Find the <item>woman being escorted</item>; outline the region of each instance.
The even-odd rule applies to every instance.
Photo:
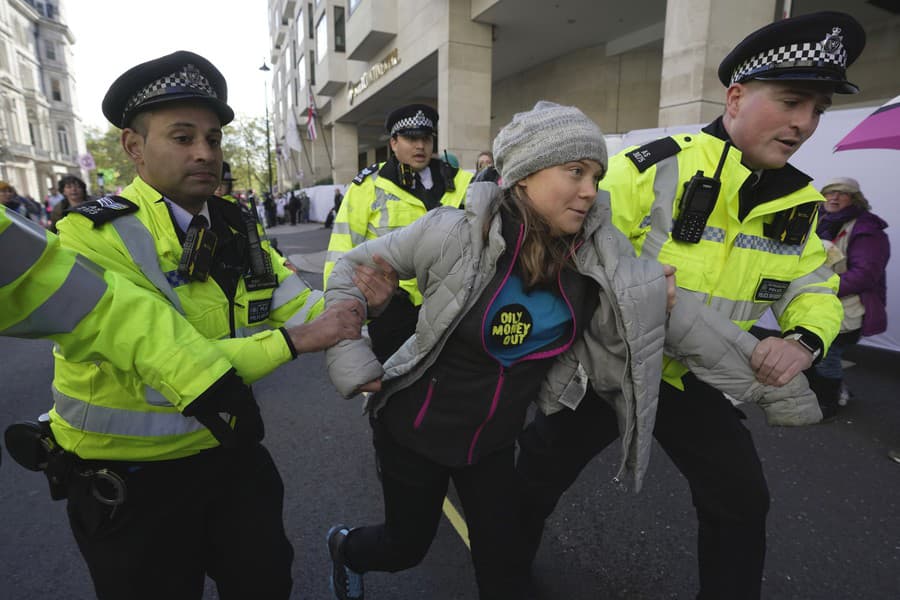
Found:
[[[886,267],[890,253],[889,239],[884,230],[889,224],[873,213],[856,179],[841,176],[827,183],[820,191],[826,200],[820,209],[817,233],[821,239],[829,244],[829,262],[841,279],[838,294],[844,309],[844,316],[839,334],[827,354],[815,368],[815,376],[811,377],[811,384],[818,397],[824,418],[834,417],[841,402],[846,404],[841,359],[846,349],[859,341],[860,337],[875,335],[887,329],[886,300]]]
[[[481,599],[526,598],[527,563],[521,558],[514,464],[515,443],[528,409],[553,361],[580,337],[598,302],[598,282],[578,273],[613,256],[632,254],[629,242],[612,230],[607,207],[594,204],[598,186],[608,159],[602,131],[578,109],[541,101],[531,111],[517,114],[495,139],[493,151],[504,184],[481,183],[468,188],[465,210],[437,208],[402,230],[356,248],[346,259],[361,261],[374,254],[385,258],[404,279],[415,276],[425,296],[416,332],[385,365],[385,387],[368,401],[385,501],[385,523],[352,529],[337,525],[329,532],[328,544],[334,563],[332,580],[337,598],[362,598],[362,572],[397,571],[417,565],[425,555],[437,530],[449,482],[452,478],[467,520],[477,583]],[[337,346],[327,357],[331,379],[345,396],[355,394],[363,384],[380,378],[383,371],[365,343]],[[633,284],[646,284],[641,317],[663,329],[667,304],[667,282],[661,265],[633,259],[622,267],[632,273]],[[358,292],[353,281],[353,264],[342,260],[327,284],[329,301]],[[606,303],[617,306],[613,289],[603,290]],[[616,238],[617,243],[601,244],[599,231]],[[612,326],[611,333],[624,353],[623,341]],[[599,283],[605,288],[612,286],[604,276]]]
[[[363,572],[398,571],[417,565],[425,555],[437,530],[449,482],[452,478],[467,521],[477,585],[481,600],[528,598],[529,545],[522,532],[513,450],[530,402],[537,401],[545,413],[577,406],[589,382],[618,412],[624,461],[638,488],[649,458],[667,320],[675,295],[673,268],[635,258],[631,244],[611,223],[608,194],[596,192],[608,160],[602,131],[578,109],[541,101],[529,112],[519,113],[498,133],[492,149],[503,184],[475,183],[468,188],[464,210],[439,207],[404,228],[354,248],[339,260],[327,284],[326,304],[345,298],[363,299],[389,280],[416,278],[424,299],[415,334],[381,367],[365,340],[338,343],[325,354],[330,377],[344,397],[371,390],[368,407],[385,506],[385,521],[381,525],[352,528],[336,524],[327,535],[333,565],[331,583],[338,599],[363,599]],[[684,296],[668,317],[668,334],[680,347],[676,355],[696,372],[713,376],[738,400],[760,400],[765,388],[756,382],[748,360],[757,340],[719,314]],[[780,387],[764,407],[771,424],[798,424],[821,419],[816,402],[803,380],[812,415],[801,388]]]

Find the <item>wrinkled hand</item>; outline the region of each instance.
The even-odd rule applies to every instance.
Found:
[[[354,272],[353,281],[359,290],[365,295],[367,303],[373,313],[380,313],[392,298],[399,284],[398,274],[390,264],[378,254],[372,256],[375,268],[365,265],[357,265]]]
[[[757,380],[761,383],[778,387],[782,386],[790,381],[798,374],[812,366],[813,358],[811,353],[795,340],[787,340],[776,337],[768,337],[758,343],[751,356],[751,367],[756,374]]]
[[[323,350],[332,346],[341,340],[350,339],[359,339],[361,335],[361,329],[363,322],[364,308],[357,300],[343,300],[333,304],[312,321],[291,327],[287,331],[298,354]]]
[[[666,279],[667,289],[667,312],[671,312],[676,302],[676,276],[675,278],[676,267],[671,265],[664,264],[663,268]]]
[[[379,378],[372,381],[362,385],[357,389],[357,393],[368,392],[373,393],[381,391],[382,383],[380,378]]]

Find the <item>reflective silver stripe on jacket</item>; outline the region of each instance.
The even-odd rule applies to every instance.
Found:
[[[310,294],[302,307],[290,317],[284,325],[286,327],[302,324],[306,322],[309,314],[313,307],[320,299],[324,297],[324,293],[318,290],[310,290]]]
[[[140,268],[145,277],[166,297],[179,313],[184,314],[179,297],[168,281],[159,264],[157,251],[153,237],[145,225],[135,215],[127,215],[111,221],[114,227],[125,245],[133,260]]]
[[[53,393],[56,411],[68,424],[77,429],[86,432],[107,435],[120,435],[142,437],[152,437],[187,434],[204,429],[203,425],[193,417],[186,417],[177,412],[135,412],[117,408],[94,405],[62,393],[53,386]]]
[[[809,293],[827,294],[832,295],[834,294],[833,290],[825,284],[830,277],[834,275],[834,271],[829,267],[824,264],[811,273],[803,277],[794,280],[790,284],[784,295],[772,305],[773,312],[776,316],[780,316],[794,298],[802,294]]]
[[[10,217],[11,223],[0,235],[0,287],[8,285],[20,277],[37,262],[47,246],[47,232],[30,221],[11,211],[5,213]]]
[[[785,244],[773,239],[740,233],[736,238],[734,244],[735,247],[755,250],[771,254],[782,255],[801,255],[806,244],[794,245]]]
[[[149,404],[155,406],[172,407],[173,405],[157,390],[149,386],[145,386],[144,390],[145,394],[145,401]]]
[[[270,310],[275,311],[293,300],[302,293],[310,288],[300,276],[295,274],[291,274],[280,282],[272,294],[271,301]]]
[[[673,219],[673,202],[678,182],[678,164],[676,155],[660,161],[656,166],[656,175],[653,183],[654,199],[649,217],[651,228],[646,237],[641,252],[641,258],[657,259],[664,244],[668,241]]]
[[[388,206],[388,202],[392,202],[400,200],[396,196],[376,187],[375,190],[375,200],[371,206],[371,211],[375,212],[379,212],[379,220],[377,225],[374,230],[370,230],[374,237],[381,237],[391,232],[394,228],[389,226],[390,218]],[[355,246],[365,242],[365,237],[360,241],[353,240]]]
[[[95,307],[107,290],[107,284],[98,273],[81,262],[82,259],[77,259],[60,287],[42,304],[34,310],[23,320],[0,332],[0,334],[16,337],[43,337],[54,334],[71,332]]]

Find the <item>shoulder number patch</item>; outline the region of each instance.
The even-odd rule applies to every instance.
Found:
[[[356,177],[352,180],[355,185],[361,185],[365,179],[371,175],[379,170],[379,166],[377,162],[361,170]]]
[[[642,173],[655,164],[680,152],[681,148],[675,140],[671,137],[665,137],[646,144],[634,150],[627,152],[626,156],[633,162],[638,171]]]
[[[117,196],[107,196],[96,200],[83,203],[76,207],[70,209],[69,212],[79,213],[93,221],[95,228],[119,217],[138,211],[139,207],[127,199]]]

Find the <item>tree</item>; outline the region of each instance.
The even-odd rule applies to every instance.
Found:
[[[224,159],[230,163],[234,176],[239,179],[239,187],[260,190],[266,189],[268,185],[268,165],[266,159],[267,148],[265,130],[265,119],[260,117],[252,118],[240,116],[223,129],[222,147]],[[121,131],[112,125],[104,132],[95,127],[87,127],[85,131],[87,149],[94,159],[97,168],[91,171],[92,187],[96,187],[97,176],[100,171],[106,174],[104,186],[107,191],[129,184],[136,174],[134,166],[121,147],[120,140]],[[272,154],[273,181],[277,181],[275,158]],[[110,173],[116,177],[110,178]]]
[[[231,123],[225,127],[222,146],[225,160],[229,162],[234,176],[240,180],[238,187],[246,189],[264,190],[268,188],[268,164],[266,156],[267,150],[265,119],[261,117],[253,117],[239,116]],[[277,162],[273,152],[270,156],[273,172],[273,185],[277,180]]]
[[[95,162],[96,168],[90,171],[91,187],[95,189],[99,186],[97,182],[97,175],[101,172],[105,174],[103,186],[106,191],[113,191],[130,183],[136,174],[133,164],[120,146],[120,129],[110,125],[105,132],[96,127],[87,127],[85,131],[86,145]],[[115,176],[110,178],[110,174]]]

